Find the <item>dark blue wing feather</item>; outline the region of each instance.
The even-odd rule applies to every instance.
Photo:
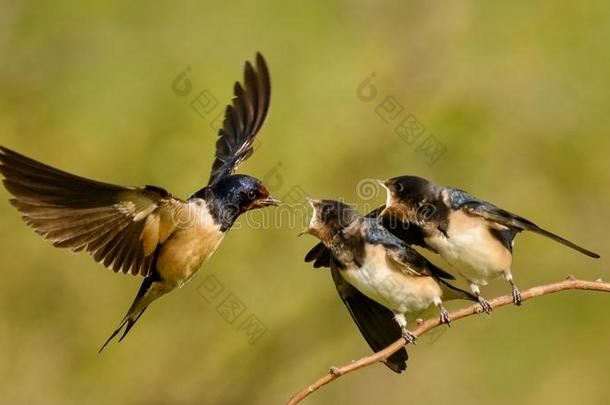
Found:
[[[382,244],[386,249],[391,250],[394,254],[401,262],[421,275],[427,275],[447,279],[454,280],[455,277],[431,263],[422,255],[402,241],[381,225],[379,218],[365,218],[365,225],[367,229],[368,242],[374,244]]]
[[[455,189],[449,190],[449,196],[454,210],[462,209],[469,214],[479,216],[492,223],[499,225],[495,227],[494,236],[498,237],[504,244],[512,247],[512,241],[518,232],[526,230],[534,232],[554,240],[593,258],[599,258],[599,255],[540,227],[526,218],[517,215],[500,208],[486,201],[477,198],[461,190]]]

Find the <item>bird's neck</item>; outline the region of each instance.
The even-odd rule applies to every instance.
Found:
[[[221,231],[224,232],[228,231],[242,212],[238,204],[231,203],[226,196],[213,191],[212,188],[206,186],[191,196],[190,199],[197,198],[203,199],[206,203],[209,213],[216,224],[219,225]]]

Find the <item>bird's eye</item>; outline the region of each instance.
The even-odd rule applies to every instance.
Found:
[[[247,192],[247,196],[249,200],[253,200],[255,199],[257,195],[256,191],[252,190],[251,190]]]
[[[404,191],[404,185],[401,183],[396,183],[395,186],[396,191],[400,192]]]

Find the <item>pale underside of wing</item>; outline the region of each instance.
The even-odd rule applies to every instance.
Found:
[[[184,202],[173,197],[165,190],[151,186],[141,188],[120,186],[99,182],[64,172],[28,158],[6,148],[0,147],[0,171],[4,176],[4,185],[13,196],[11,202],[23,215],[23,220],[44,238],[51,241],[54,246],[67,248],[75,252],[86,250],[94,259],[117,272],[146,276],[150,273],[156,250],[176,229],[177,219],[186,206]]]

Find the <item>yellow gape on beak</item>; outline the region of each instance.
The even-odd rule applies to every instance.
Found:
[[[311,198],[310,197],[306,197],[307,202],[311,205],[314,210],[314,212],[317,208],[317,207],[321,202],[320,200]]]
[[[310,234],[311,232],[309,228],[307,228],[301,232],[296,236],[299,237],[300,237],[306,234]]]
[[[318,204],[322,201],[308,197],[306,197],[307,202],[310,204],[313,209],[312,218],[316,215]],[[299,237],[304,235],[307,234],[312,234],[312,229],[308,226],[301,232],[296,236]]]
[[[386,181],[378,179],[374,180],[381,186],[385,189],[386,193],[386,201],[384,209],[379,213],[379,216],[383,217],[384,216],[390,212],[391,208],[392,197],[391,192],[386,183]]]

